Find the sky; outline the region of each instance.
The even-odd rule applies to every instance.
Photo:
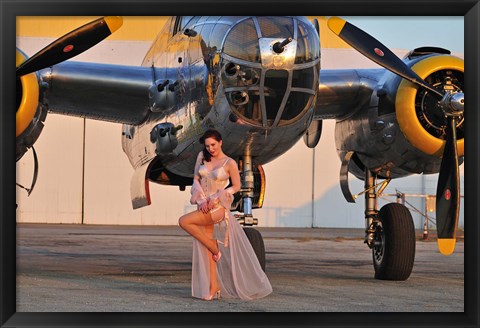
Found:
[[[420,16],[416,17],[396,16],[387,17],[379,16],[342,16],[342,18],[365,31],[374,37],[389,48],[402,49],[410,50],[422,46],[435,46],[445,48],[453,52],[464,53],[464,16]]]

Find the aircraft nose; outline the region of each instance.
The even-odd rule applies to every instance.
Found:
[[[232,29],[227,37],[224,47],[224,52],[236,58],[256,63],[262,63],[262,52],[268,49],[261,49],[259,40],[270,39],[283,39],[290,38],[293,40],[295,32],[294,29],[294,19],[287,17],[250,17],[239,22]],[[272,47],[267,52],[273,52]]]
[[[287,68],[295,64],[302,64],[314,61],[320,57],[320,47],[318,34],[313,26],[305,19],[289,17],[248,17],[236,23],[231,29],[227,35],[224,42],[224,53],[235,58],[253,63],[258,63],[265,67],[278,67],[284,64],[281,68]]]
[[[248,122],[265,127],[286,124],[294,121],[312,105],[312,100],[318,88],[318,80],[320,51],[318,34],[313,26],[306,18],[284,17],[248,17],[236,23],[226,35],[223,46],[222,61],[222,78],[225,88],[225,93],[233,112]]]

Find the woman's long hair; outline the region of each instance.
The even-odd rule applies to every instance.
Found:
[[[208,129],[199,140],[201,144],[205,145],[205,140],[208,138],[213,138],[218,142],[220,142],[222,139],[221,133],[214,129]],[[204,146],[203,153],[204,161],[205,159],[208,163],[211,159],[212,155],[208,152],[206,148]]]

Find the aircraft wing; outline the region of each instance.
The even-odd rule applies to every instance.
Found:
[[[72,62],[65,62],[39,72],[47,95],[48,112],[78,116],[94,119],[129,124],[140,124],[146,119],[152,105],[151,88],[153,84],[153,69],[149,67],[128,66]]]
[[[385,69],[347,69],[343,70],[320,70],[319,92],[314,112],[314,120],[329,119],[336,119],[338,120],[346,118],[352,115],[368,103],[374,93],[380,80],[385,73]]]
[[[139,124],[146,120],[149,114],[159,108],[159,87],[155,83],[156,69],[149,67],[140,67],[74,62],[67,61],[94,46],[116,31],[123,23],[122,17],[101,17],[62,36],[29,58],[18,48],[16,52],[17,98],[16,125],[16,134],[17,140],[16,159],[19,160],[23,155],[38,139],[48,112],[58,113],[127,124]]]

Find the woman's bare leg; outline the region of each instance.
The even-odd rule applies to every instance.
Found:
[[[217,283],[216,268],[216,263],[213,259],[213,258],[209,256],[208,258],[209,264],[210,284],[210,295],[213,295],[219,288],[218,281]],[[214,232],[214,225],[209,225],[205,226],[205,231],[208,237],[212,240],[213,240]]]
[[[212,218],[210,213],[205,214],[198,210],[188,213],[179,218],[179,226],[205,246],[212,254],[217,254],[219,250],[217,245],[215,241],[211,239],[211,237],[207,235],[201,227],[202,226],[207,226],[211,225],[213,228],[213,223]]]

